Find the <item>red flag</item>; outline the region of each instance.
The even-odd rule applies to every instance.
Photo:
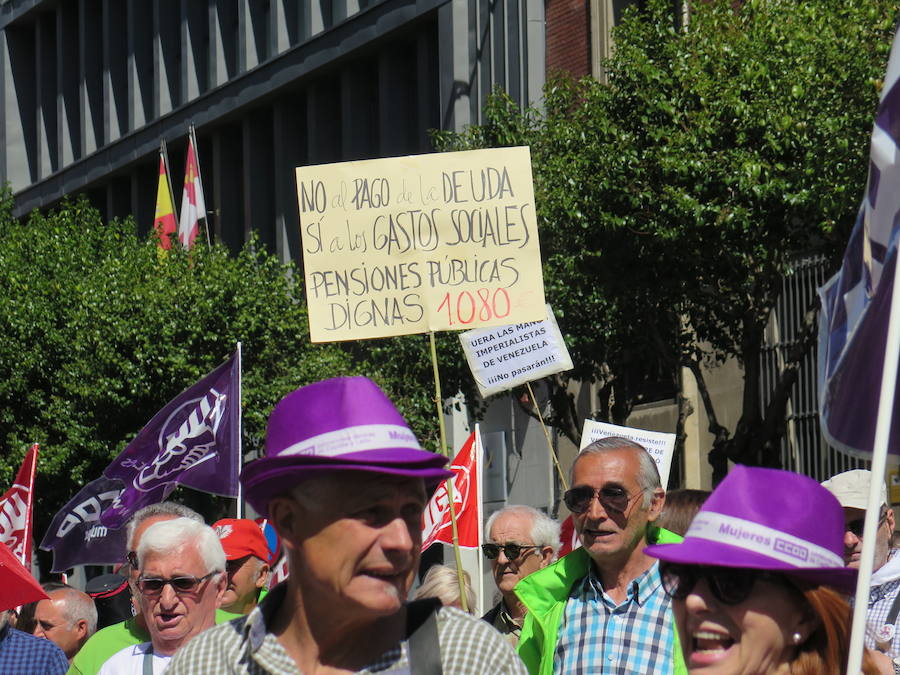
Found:
[[[167,250],[171,248],[171,236],[175,234],[177,227],[169,181],[163,150],[160,150],[158,187],[154,225],[154,230],[158,233],[159,239],[158,245],[160,249]]]
[[[15,557],[30,570],[32,553],[32,529],[33,485],[38,452],[38,444],[34,444],[29,450],[18,473],[14,484],[0,499],[0,542],[5,543]]]
[[[562,557],[581,545],[574,527],[572,515],[570,515],[561,523],[561,531],[560,535],[561,545],[558,556]]]
[[[460,547],[477,548],[480,544],[480,510],[478,480],[478,457],[481,451],[480,437],[476,442],[476,435],[473,431],[451,464],[450,470],[455,474],[453,480],[455,513],[457,521],[458,543]],[[427,505],[423,515],[422,536],[422,551],[437,541],[452,545],[452,529],[447,484],[446,479],[439,486]]]
[[[189,137],[179,228],[179,240],[182,246],[187,249],[191,248],[199,231],[199,221],[206,218],[206,209],[202,186],[193,133]]]

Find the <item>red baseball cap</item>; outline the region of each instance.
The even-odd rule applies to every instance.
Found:
[[[240,519],[226,518],[218,521],[212,526],[218,537],[223,548],[228,561],[242,558],[248,555],[252,555],[266,562],[270,562],[270,553],[265,537],[257,523],[248,519]]]

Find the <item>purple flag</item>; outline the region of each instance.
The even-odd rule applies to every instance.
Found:
[[[100,524],[100,514],[123,490],[120,480],[101,477],[84,486],[56,515],[50,525],[39,548],[54,552],[52,572],[61,572],[81,564],[113,564],[124,561],[127,546],[125,528],[111,529]]]
[[[898,242],[900,238],[900,75],[900,40],[895,36],[872,134],[867,189],[839,272],[819,290],[821,301],[818,362],[818,379],[821,427],[828,443],[850,454],[870,459],[873,449],[886,347],[894,277],[897,272]],[[888,452],[900,455],[900,396],[894,402]]]
[[[121,527],[133,513],[144,506],[162,501],[180,484],[202,491],[232,497],[238,494],[238,463],[240,448],[240,361],[236,352],[230,359],[171,401],[146,425],[126,448],[104,471],[105,477],[122,479],[126,486],[122,493],[101,515],[103,525],[113,528]]]

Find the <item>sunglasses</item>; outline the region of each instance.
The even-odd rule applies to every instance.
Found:
[[[700,579],[704,580],[713,596],[722,603],[728,605],[736,605],[745,601],[749,596],[757,580],[761,580],[791,586],[790,582],[781,574],[763,570],[669,563],[661,563],[660,570],[664,590],[672,599],[683,600],[688,596]]]
[[[596,496],[605,511],[610,512],[625,513],[631,501],[644,493],[643,489],[631,497],[623,488],[615,486],[607,486],[597,489],[585,485],[574,487],[564,493],[564,502],[571,513],[580,514],[586,512],[594,498]]]
[[[501,549],[508,560],[514,560],[520,557],[523,551],[530,549],[537,549],[541,547],[534,545],[521,545],[513,543],[509,543],[501,545],[499,544],[488,543],[481,546],[482,550],[486,558],[490,560],[498,559]]]
[[[139,577],[137,585],[141,593],[146,596],[155,596],[161,594],[166,585],[171,585],[175,594],[188,594],[196,592],[200,585],[220,572],[215,571],[199,578],[192,576],[182,576],[170,578],[152,577]]]
[[[864,524],[865,518],[861,517],[845,524],[845,531],[850,531],[856,538],[862,538],[864,529]],[[878,526],[879,527],[885,522],[887,515],[887,511],[883,511],[879,517]]]

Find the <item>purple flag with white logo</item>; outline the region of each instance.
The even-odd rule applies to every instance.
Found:
[[[125,528],[110,529],[100,523],[101,512],[110,505],[123,490],[121,480],[102,477],[84,486],[54,517],[40,545],[43,550],[54,551],[52,572],[63,572],[77,565],[88,564],[113,564],[124,561],[127,546]]]
[[[887,340],[893,284],[896,271],[900,230],[900,73],[900,42],[895,36],[872,134],[867,189],[839,272],[819,289],[821,304],[819,335],[818,378],[821,427],[828,443],[851,454],[870,459],[873,450]],[[888,451],[900,455],[900,396],[894,399]]]
[[[147,505],[163,501],[179,484],[201,491],[232,497],[238,494],[238,463],[240,448],[240,361],[236,352],[231,358],[171,401],[146,425],[126,448],[104,471],[105,477],[121,479],[125,485],[123,492],[100,516],[104,527],[120,528],[135,511]]]

